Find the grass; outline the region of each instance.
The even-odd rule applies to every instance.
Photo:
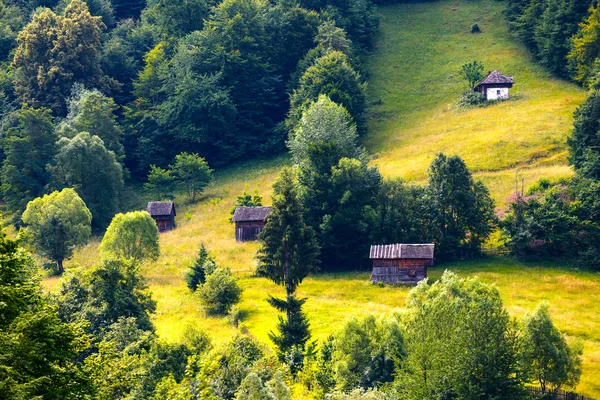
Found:
[[[430,161],[437,151],[461,155],[476,175],[487,183],[501,207],[514,189],[515,174],[518,169],[529,185],[542,176],[553,178],[569,176],[572,172],[566,164],[565,139],[571,128],[572,113],[585,94],[574,85],[551,78],[531,60],[524,49],[510,38],[501,15],[502,3],[486,0],[475,2],[442,0],[437,2],[401,4],[382,7],[382,33],[376,50],[369,61],[370,101],[374,103],[370,109],[370,134],[364,142],[385,176],[400,176],[411,181],[423,181]],[[244,290],[240,307],[246,315],[242,325],[252,334],[269,345],[268,333],[276,327],[277,314],[265,301],[268,294],[281,295],[284,291],[267,280],[252,276],[258,243],[235,243],[233,226],[228,223],[229,212],[237,195],[257,190],[270,204],[271,186],[281,166],[290,162],[286,155],[275,159],[242,164],[216,173],[215,181],[198,204],[188,206],[183,198],[177,198],[177,229],[160,235],[161,256],[157,262],[142,265],[158,307],[154,320],[160,338],[172,342],[181,340],[188,326],[200,326],[217,342],[225,340],[237,330],[224,319],[206,315],[194,295],[188,291],[182,278],[185,269],[195,258],[201,243],[205,244],[220,265],[229,266],[238,278]],[[456,263],[433,268],[429,274],[434,280],[447,268],[465,276],[478,276],[483,280],[497,285],[510,313],[519,319],[544,300],[548,300],[555,323],[573,339],[584,343],[584,371],[579,389],[582,394],[600,397],[600,275],[567,269],[559,265],[525,264],[501,257]],[[309,297],[306,307],[314,339],[325,339],[350,315],[385,314],[403,307],[409,288],[380,287],[369,283],[369,272],[348,272],[336,274],[319,274],[306,279],[299,289],[299,295]],[[514,99],[482,109],[458,111],[451,107],[465,87],[456,72],[460,65],[473,59],[482,60],[488,68],[515,75]],[[97,239],[77,253],[66,267],[94,265],[98,260]],[[58,281],[55,277],[43,280],[48,291],[57,288]],[[470,26],[476,22],[483,29],[482,35],[470,35]]]
[[[554,178],[570,176],[572,171],[566,166],[566,139],[571,129],[573,112],[584,97],[584,92],[573,84],[553,78],[533,61],[526,50],[512,39],[502,15],[503,3],[494,0],[466,1],[451,0],[402,4],[382,7],[381,36],[374,54],[368,60],[370,108],[370,134],[365,143],[375,158],[374,162],[385,176],[399,176],[412,181],[425,181],[428,166],[437,152],[460,155],[474,173],[488,185],[498,204],[504,207],[507,198],[514,190],[515,173],[519,170],[529,185],[544,176]],[[460,66],[475,59],[482,61],[488,71],[496,69],[515,78],[515,85],[511,92],[513,99],[487,107],[461,111],[453,106],[467,86],[458,73]],[[470,34],[471,27],[476,22],[482,30],[482,34]]]

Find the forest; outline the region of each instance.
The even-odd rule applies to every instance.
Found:
[[[551,302],[541,301],[523,317],[515,318],[496,284],[448,270],[409,289],[402,307],[382,315],[365,311],[334,323],[327,337],[313,337],[314,314],[306,311],[312,299],[302,289],[313,276],[336,276],[370,269],[369,246],[384,243],[435,243],[435,262],[441,266],[482,259],[491,246],[518,261],[560,263],[591,274],[600,272],[600,9],[591,2],[571,0],[504,0],[503,19],[513,39],[523,45],[547,75],[580,86],[586,97],[576,109],[564,148],[572,175],[558,179],[542,177],[525,188],[517,183],[514,198],[507,204],[498,204],[496,190],[478,177],[469,160],[440,148],[419,167],[423,180],[416,181],[389,174],[373,148],[374,109],[384,103],[370,92],[373,56],[381,42],[380,13],[394,0],[0,0],[0,193],[4,227],[0,235],[0,399],[371,399],[515,399],[552,398],[565,390],[575,391],[588,369],[583,342],[574,339],[554,322]],[[242,251],[252,252],[251,277],[265,286],[261,299],[275,314],[267,342],[252,335],[244,325],[251,313],[241,305],[248,288],[204,239],[194,249],[196,256],[175,279],[209,316],[235,328],[235,334],[217,339],[202,323],[187,327],[180,341],[165,341],[156,325],[163,311],[150,288],[147,267],[168,253],[154,220],[144,209],[147,200],[173,200],[182,205],[177,224],[190,223],[194,206],[221,202],[206,194],[222,176],[244,165],[286,159],[270,179],[268,197],[245,185],[243,193],[227,193],[234,206],[273,206],[256,246]],[[470,76],[467,68],[484,69],[476,60],[464,59],[462,70],[471,88],[485,75]],[[92,248],[94,253],[91,265],[73,263]],[[47,290],[46,278],[57,279],[55,290]]]

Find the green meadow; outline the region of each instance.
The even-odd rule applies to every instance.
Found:
[[[529,185],[542,176],[557,178],[569,176],[572,170],[567,166],[565,141],[571,129],[572,113],[586,94],[574,85],[552,78],[533,62],[523,48],[511,39],[502,16],[502,2],[485,1],[453,1],[401,4],[381,8],[381,35],[368,63],[370,114],[370,133],[364,143],[385,176],[402,177],[411,182],[424,182],[428,163],[438,151],[461,155],[478,178],[485,180],[502,209],[514,189],[515,173],[519,171]],[[245,163],[217,172],[214,183],[206,190],[200,202],[190,206],[183,197],[177,199],[177,229],[160,236],[161,256],[157,262],[145,264],[142,268],[158,306],[154,321],[159,336],[166,341],[179,341],[189,326],[201,327],[217,342],[225,340],[240,328],[269,344],[268,333],[276,327],[277,314],[265,301],[268,294],[281,295],[284,291],[267,280],[253,276],[257,243],[235,243],[234,227],[228,221],[229,211],[240,193],[258,191],[270,205],[271,186],[281,166],[290,162],[286,155],[271,160]],[[555,323],[572,339],[584,343],[583,377],[578,389],[581,394],[600,398],[600,275],[576,270],[558,264],[524,263],[504,258],[487,259],[436,266],[430,270],[430,279],[437,279],[446,268],[464,276],[475,276],[497,285],[510,313],[518,319],[532,310],[542,301],[548,300]],[[314,339],[324,339],[351,315],[363,315],[370,312],[381,315],[402,309],[409,287],[382,287],[369,283],[369,272],[357,271],[334,274],[316,274],[304,281],[298,295],[308,297],[306,307]],[[182,277],[203,242],[219,264],[231,268],[244,290],[240,309],[246,314],[239,328],[234,328],[226,319],[206,315],[195,296],[189,292]],[[484,108],[465,111],[455,109],[454,103],[465,89],[465,83],[456,75],[460,65],[474,59],[482,60],[488,69],[497,69],[516,78],[512,100]],[[76,254],[66,267],[88,266],[98,262],[98,238]],[[43,280],[49,291],[57,288],[58,281],[55,277]],[[477,22],[484,33],[472,36],[470,29]]]
[[[369,136],[364,143],[374,157],[374,162],[386,176],[399,176],[409,180],[425,180],[428,166],[437,152],[460,155],[475,174],[487,184],[499,205],[505,205],[508,196],[514,192],[515,176],[518,170],[527,185],[542,177],[559,178],[572,174],[566,164],[566,139],[571,129],[573,112],[586,94],[575,85],[553,78],[534,62],[525,48],[512,39],[502,14],[503,3],[492,0],[477,1],[446,1],[400,4],[381,8],[381,34],[375,51],[368,59],[370,114]],[[506,75],[514,76],[515,84],[510,93],[513,99],[484,108],[457,111],[455,103],[468,86],[458,73],[460,65],[475,60],[482,61],[487,71],[498,70]],[[477,22],[482,34],[471,34],[471,26]]]

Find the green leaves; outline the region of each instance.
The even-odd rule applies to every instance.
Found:
[[[160,253],[158,239],[158,229],[155,222],[149,214],[145,211],[137,211],[124,214],[120,213],[115,216],[106,231],[99,249],[101,254],[105,258],[120,258],[131,259],[138,262],[144,260],[156,260]]]
[[[204,158],[201,157],[197,154],[184,152],[176,156],[172,169],[178,185],[187,192],[189,198],[192,202],[196,200],[196,196],[203,191],[205,187],[209,184],[212,179],[212,172]]]
[[[5,127],[3,148],[6,156],[2,168],[2,184],[1,188],[4,200],[8,211],[11,215],[14,224],[19,225],[21,216],[28,202],[46,193],[46,186],[50,181],[50,176],[46,165],[51,164],[57,150],[56,146],[57,136],[54,129],[51,111],[46,109],[23,108],[7,116],[4,120]]]
[[[567,343],[564,336],[554,325],[549,315],[548,304],[543,303],[524,321],[523,350],[522,357],[528,379],[539,384],[543,394],[551,394],[566,386],[572,388],[577,386],[582,372],[581,365],[582,348],[579,343],[571,347]]]
[[[472,62],[462,65],[459,71],[459,75],[465,79],[468,83],[470,89],[473,89],[477,83],[483,79],[484,65],[476,60]]]
[[[228,268],[216,268],[213,272],[207,275],[206,282],[197,288],[197,293],[201,301],[210,314],[227,314],[231,310],[232,306],[240,301],[242,290]]]
[[[87,243],[91,233],[91,223],[92,215],[82,200],[73,189],[65,189],[60,192],[55,192],[34,200],[29,203],[22,217],[23,222],[26,226],[26,231],[34,246],[41,255],[57,263],[59,274],[63,272],[62,261],[71,257],[75,249]]]
[[[106,227],[119,208],[120,197],[124,188],[123,170],[114,153],[106,149],[102,140],[97,136],[93,136],[86,132],[83,132],[71,139],[64,137],[58,142],[59,149],[54,165],[49,169],[52,173],[54,184],[59,187],[73,187],[88,206],[92,214],[94,228],[101,229]]]

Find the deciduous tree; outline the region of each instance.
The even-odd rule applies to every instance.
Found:
[[[533,314],[526,319],[524,324],[523,347],[523,360],[529,378],[540,385],[543,395],[553,395],[563,387],[576,388],[582,372],[581,367],[581,361],[582,349],[580,345],[568,346],[564,336],[554,325],[549,314],[547,303],[541,303]]]
[[[161,168],[151,164],[147,180],[144,184],[144,188],[155,196],[156,200],[171,200],[174,198],[174,194],[176,182],[171,170]]]
[[[185,190],[189,198],[192,202],[196,200],[196,196],[203,191],[205,187],[209,184],[212,178],[212,172],[204,158],[201,157],[197,154],[184,152],[176,156],[175,161],[172,167],[173,174],[175,175],[177,183],[181,188]]]
[[[460,76],[464,78],[467,82],[470,89],[473,89],[478,82],[482,80],[483,77],[484,67],[482,63],[476,60],[472,62],[462,65],[459,71]]]
[[[22,214],[28,202],[44,194],[50,181],[50,175],[46,167],[52,162],[56,152],[56,144],[57,138],[54,129],[51,111],[47,109],[35,109],[26,107],[6,117],[3,130],[5,159],[2,168],[2,183],[1,187],[4,201],[12,221],[16,225],[20,224]]]
[[[34,246],[41,255],[57,263],[57,274],[64,273],[63,261],[71,257],[75,248],[86,244],[91,234],[91,224],[92,216],[85,204],[73,189],[64,189],[60,192],[55,192],[33,200],[28,205],[21,219],[26,227],[26,231],[31,239]]]
[[[149,214],[145,211],[135,211],[137,212],[119,213],[113,218],[105,233],[99,249],[101,254],[105,258],[119,258],[132,259],[137,262],[148,259],[155,260],[159,257],[160,252],[158,238],[158,229],[155,222]]]
[[[118,211],[120,204],[120,197],[124,186],[122,165],[117,161],[115,154],[105,148],[101,139],[86,132],[82,132],[73,138],[62,138],[58,143],[58,151],[55,161],[55,165],[51,167],[54,185],[61,187],[73,187],[88,206],[93,216],[93,224],[96,229],[103,229],[109,224],[111,219]]]
[[[101,44],[100,35],[105,26],[99,17],[92,17],[85,2],[81,0],[72,0],[61,17],[48,9],[34,15],[32,20],[19,34],[17,47],[12,65],[15,71],[15,90],[21,101],[37,107],[44,106],[51,108],[56,114],[61,116],[66,114],[66,101],[74,83],[80,82],[89,87],[99,87],[103,85],[103,75],[100,65]]]

